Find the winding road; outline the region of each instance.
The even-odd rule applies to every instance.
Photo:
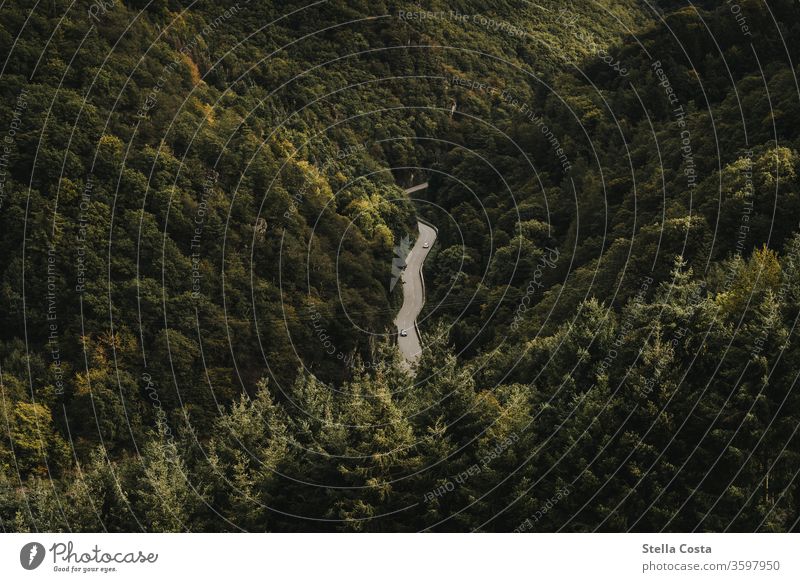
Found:
[[[403,304],[395,320],[395,324],[398,329],[398,346],[407,364],[412,365],[421,356],[422,346],[416,320],[425,302],[425,289],[422,271],[425,260],[437,237],[437,232],[436,228],[418,218],[418,227],[419,235],[414,246],[406,258],[406,267],[400,276],[403,286]],[[427,188],[428,183],[426,182],[405,190],[409,194]],[[403,330],[407,335],[403,336]]]

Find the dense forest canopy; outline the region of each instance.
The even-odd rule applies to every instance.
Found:
[[[800,342],[796,328],[800,311],[800,7],[795,0],[741,0],[737,3],[623,0],[446,2],[131,0],[19,0],[0,6],[0,529],[16,531],[792,531],[800,527]],[[393,319],[402,301],[402,288],[390,285],[396,250],[416,233],[416,215],[438,226],[438,238],[425,263],[426,305],[419,322],[426,348],[418,364],[409,369],[395,347]],[[429,188],[407,196],[404,188],[426,181]]]

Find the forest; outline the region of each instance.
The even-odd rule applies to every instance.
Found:
[[[800,16],[797,0],[739,0],[735,2],[495,0],[403,1],[17,0],[0,8],[0,532],[790,532],[800,530],[800,331]],[[439,228],[424,268],[426,299],[419,323],[425,350],[412,367],[397,350],[393,319],[402,302],[402,286],[391,286],[391,264],[404,238],[415,237],[418,215]],[[424,181],[429,188],[408,196],[404,189]]]

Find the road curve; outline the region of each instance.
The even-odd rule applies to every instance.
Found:
[[[414,246],[406,258],[406,268],[401,274],[403,293],[403,304],[395,320],[395,324],[398,329],[398,346],[407,364],[413,364],[420,356],[422,347],[416,320],[425,302],[425,290],[422,271],[425,260],[436,239],[437,233],[435,228],[419,220],[417,221],[419,234]],[[405,190],[408,194],[427,188],[426,182]],[[401,335],[403,330],[407,332],[406,336]]]

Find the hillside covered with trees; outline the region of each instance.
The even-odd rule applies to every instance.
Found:
[[[181,0],[21,0],[0,6],[0,494],[1,531],[796,531],[800,526],[800,342],[796,327],[800,313],[800,7],[794,0],[728,2],[538,1],[369,2],[358,0],[295,2]],[[416,215],[438,226],[438,238],[425,264],[426,306],[419,323],[426,349],[411,369],[396,350],[394,321],[403,289],[392,285],[392,261],[416,231]],[[426,180],[430,187],[409,197],[403,189]]]

